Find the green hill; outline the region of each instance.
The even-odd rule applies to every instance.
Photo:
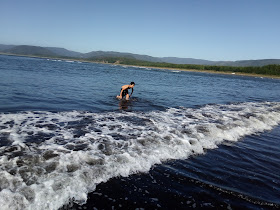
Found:
[[[3,52],[12,54],[23,55],[40,56],[53,57],[57,56],[57,54],[43,47],[33,46],[23,45],[19,45],[21,46],[16,46],[9,49],[3,51]]]
[[[135,54],[131,53],[126,53],[110,51],[94,51],[87,53],[81,53],[68,50],[63,48],[49,47],[45,47],[22,45],[17,46],[15,45],[4,45],[0,44],[0,52],[10,54],[32,56],[52,57],[57,58],[68,58],[88,60],[94,61],[107,62],[111,63],[112,60],[122,60],[129,63],[141,63],[145,63],[151,65],[159,65],[160,62],[162,67],[163,63],[165,66],[170,65],[188,65],[191,67],[197,65],[203,66],[204,69],[208,68],[212,68],[212,66],[225,67],[223,66],[234,67],[261,67],[269,65],[280,65],[280,59],[241,60],[239,61],[212,61],[200,59],[187,58],[165,57],[154,57],[146,55]],[[195,67],[194,69],[199,67]]]

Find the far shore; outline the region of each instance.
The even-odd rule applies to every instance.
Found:
[[[218,74],[231,75],[256,77],[263,78],[267,78],[280,79],[280,76],[276,75],[270,75],[256,74],[237,72],[231,72],[221,71],[207,70],[187,69],[178,68],[160,67],[145,66],[137,65],[131,65],[115,63],[109,63],[93,61],[80,59],[74,58],[67,58],[53,57],[49,57],[30,55],[24,55],[12,54],[4,53],[0,52],[0,55],[16,56],[29,57],[35,58],[52,59],[57,59],[67,61],[74,61],[90,63],[106,64],[113,65],[125,66],[129,67],[133,67],[133,66],[142,68],[161,69],[173,71],[177,71],[196,72],[205,73]]]
[[[222,74],[227,75],[246,76],[263,78],[263,77],[267,78],[280,79],[280,76],[275,75],[271,75],[253,74],[237,72],[229,72],[221,71],[205,70],[187,69],[176,68],[160,67],[142,66],[133,65],[119,64],[110,63],[96,62],[92,62],[95,63],[108,64],[113,65],[117,65],[131,67],[135,66],[136,67],[145,68],[158,69],[174,71],[178,71],[193,72],[205,73],[216,74]]]
[[[168,68],[164,68],[162,69],[175,70],[182,71],[193,72],[197,72],[206,73],[217,74],[234,75],[241,76],[245,76],[258,77],[263,78],[263,77],[267,78],[280,79],[280,76],[274,75],[267,75],[257,74],[253,74],[237,72],[229,72],[219,71],[207,70],[203,70],[187,69],[182,69]],[[150,66],[149,68],[151,68]]]

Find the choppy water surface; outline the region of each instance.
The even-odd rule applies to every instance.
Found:
[[[77,209],[148,208],[176,209],[209,207],[216,208],[279,208],[280,202],[280,126],[280,80],[229,75],[219,75],[161,70],[154,70],[147,68],[129,67],[10,56],[0,56],[0,201],[1,209]],[[129,102],[115,100],[121,86],[132,81],[136,83],[133,96]]]

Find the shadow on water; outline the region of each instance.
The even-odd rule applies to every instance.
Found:
[[[119,100],[119,104],[118,102],[119,108],[120,110],[133,111],[145,111],[160,110],[164,110],[168,107],[160,106],[162,105],[157,105],[153,102],[150,100],[143,98],[137,97],[133,97],[129,100],[124,100],[126,99]]]
[[[119,101],[119,109],[122,110],[132,110],[132,100],[129,100],[123,99]]]

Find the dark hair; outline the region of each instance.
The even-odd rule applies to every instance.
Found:
[[[132,85],[135,85],[135,83],[133,82],[129,83]]]

